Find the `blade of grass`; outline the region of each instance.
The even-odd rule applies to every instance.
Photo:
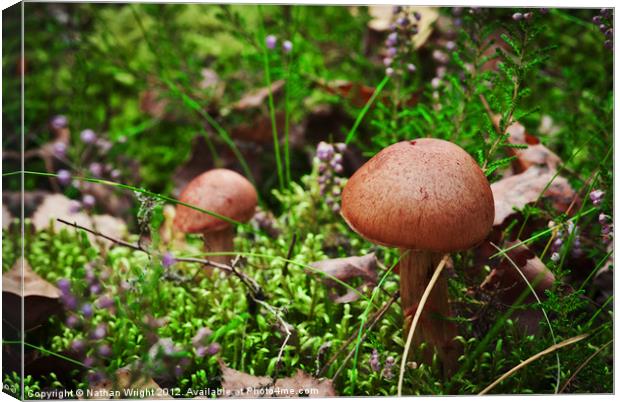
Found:
[[[85,365],[83,363],[55,352],[45,349],[45,348],[34,345],[27,342],[23,342],[18,340],[13,341],[7,340],[3,340],[2,343],[5,344],[22,344],[46,354],[57,357],[61,359],[75,364],[84,367],[89,368]]]
[[[354,137],[357,129],[373,103],[378,96],[389,81],[390,77],[386,75],[376,88],[375,91],[358,115],[353,125],[346,138],[345,143],[349,144]]]
[[[260,44],[263,56],[264,72],[266,86],[268,90],[268,96],[269,112],[271,121],[274,149],[277,168],[278,178],[280,189],[284,189],[284,181],[281,160],[279,138],[276,123],[275,109],[272,90],[271,89],[271,74],[269,62],[269,56],[265,40],[265,31],[263,14],[261,4],[257,5],[259,17],[259,36],[258,41]]]

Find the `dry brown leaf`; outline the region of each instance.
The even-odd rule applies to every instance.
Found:
[[[546,299],[545,290],[551,288],[555,279],[554,275],[538,257],[526,245],[520,245],[507,252],[509,258],[504,258],[500,264],[486,277],[480,287],[487,291],[496,291],[500,300],[507,305],[512,305],[524,291],[530,292],[524,302],[533,304],[537,300],[515,267],[516,265],[534,289],[540,300]],[[530,308],[517,311],[511,316],[526,333],[533,334],[538,331],[540,321],[543,317],[542,311],[538,308]],[[511,242],[506,244],[506,249],[517,243]]]
[[[239,100],[234,104],[232,105],[232,109],[239,111],[258,108],[265,103],[265,102],[271,90],[272,95],[279,93],[284,86],[285,82],[284,80],[278,80],[273,82],[270,87],[264,87],[250,92],[245,95]]]
[[[525,126],[518,122],[514,122],[505,130],[509,135],[508,142],[512,144],[528,145],[528,148],[523,149],[509,148],[516,159],[513,165],[514,173],[520,173],[532,166],[545,166],[551,170],[556,170],[561,163],[560,157],[543,145],[540,142],[536,137],[526,132]],[[498,125],[501,117],[498,115],[494,116],[495,124]]]
[[[261,396],[260,391],[262,389],[268,389],[272,387],[272,379],[269,377],[261,377],[255,376],[239,371],[233,369],[227,366],[224,362],[220,360],[219,363],[221,371],[221,375],[222,379],[221,384],[223,390],[224,396],[238,398],[255,398]],[[259,392],[259,394],[255,394],[255,392]]]
[[[235,127],[231,131],[231,136],[236,139],[257,143],[267,144],[273,142],[273,134],[272,130],[271,117],[266,115],[258,115],[250,123],[243,123]],[[285,121],[285,112],[279,111],[275,113],[276,121],[276,127],[280,128],[280,130],[284,127]]]
[[[219,362],[222,374],[222,385],[224,397],[245,398],[278,397],[321,397],[336,396],[332,381],[330,380],[319,380],[300,370],[292,377],[282,378],[274,382],[270,377],[265,377],[255,376],[232,369],[221,360]]]
[[[355,278],[362,278],[363,283],[358,290],[368,287],[373,287],[377,282],[377,261],[374,252],[363,256],[357,256],[325,260],[311,263],[312,267],[326,274],[324,278],[325,284],[332,289],[342,285],[330,278],[333,277],[343,282],[347,282]],[[360,297],[357,292],[350,290],[342,295],[331,295],[333,301],[337,303],[348,303],[356,300]]]
[[[80,212],[72,212],[73,201],[61,194],[52,194],[45,197],[41,204],[32,216],[32,223],[37,230],[43,230],[49,228],[51,224],[55,232],[61,228],[66,226],[56,221],[59,218],[78,225],[97,231],[115,238],[122,238],[126,232],[126,225],[122,220],[108,215],[93,215],[92,219],[86,213]],[[95,244],[96,238],[93,234],[87,234],[91,243]],[[96,239],[109,246],[112,243],[102,238]]]
[[[532,166],[524,172],[519,174],[508,177],[491,184],[494,199],[495,209],[495,213],[494,226],[501,225],[507,217],[515,213],[514,208],[521,209],[526,205],[537,200],[540,194],[544,192],[543,196],[550,199],[557,210],[561,212],[565,212],[575,197],[575,192],[570,185],[567,179],[559,175],[554,177],[555,172],[540,167]],[[549,188],[545,189],[550,182]]]
[[[59,299],[61,295],[60,290],[34,272],[28,263],[20,257],[9,271],[3,273],[2,278],[3,304],[3,312],[7,321],[12,324],[19,326],[21,319],[21,308],[22,294],[24,299],[24,326],[26,330],[33,328],[46,322],[50,316],[61,312],[62,308]],[[22,291],[22,276],[23,278],[23,294]]]
[[[405,6],[404,8],[409,13],[417,12],[422,16],[418,24],[418,33],[412,36],[413,43],[416,49],[421,47],[429,38],[433,31],[433,24],[439,17],[438,8],[434,7]],[[368,23],[368,28],[381,32],[389,30],[390,26],[394,21],[394,17],[392,12],[393,6],[389,5],[369,5],[368,12],[372,18]]]
[[[151,378],[132,371],[129,367],[123,367],[116,371],[116,378],[113,380],[109,379],[105,379],[96,383],[92,384],[89,390],[91,395],[96,399],[117,399],[116,392],[120,392],[120,396],[124,398],[139,399],[145,398],[150,399],[170,398],[162,392],[161,387]]]
[[[281,397],[326,397],[337,396],[334,389],[332,380],[329,379],[321,380],[315,378],[301,370],[298,369],[296,373],[293,377],[289,377],[277,380],[275,384],[274,388],[282,391],[286,389],[286,392],[281,392]]]

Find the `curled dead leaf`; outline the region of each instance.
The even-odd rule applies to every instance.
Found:
[[[50,316],[60,313],[62,311],[62,307],[59,301],[61,294],[60,290],[37,274],[32,269],[26,260],[20,257],[9,271],[3,273],[2,278],[3,306],[3,313],[6,320],[14,327],[20,328],[21,316],[21,309],[22,295],[24,299],[24,329],[29,330],[48,321]],[[22,291],[22,277],[23,279],[23,294]]]
[[[332,277],[344,282],[349,282],[356,278],[362,278],[363,284],[358,288],[358,292],[365,287],[373,287],[377,282],[377,261],[374,252],[363,256],[357,256],[325,260],[311,263],[312,267],[326,274],[324,278],[324,283],[332,289],[341,286],[338,282],[330,278]],[[337,303],[348,303],[356,300],[360,297],[357,292],[351,290],[341,295],[331,295],[332,300]]]
[[[495,213],[494,226],[501,225],[507,217],[513,214],[515,209],[521,209],[526,205],[535,202],[541,194],[552,201],[554,208],[561,212],[566,212],[575,196],[575,192],[566,178],[555,174],[555,172],[539,167],[533,166],[522,173],[504,178],[492,184],[491,187],[493,193],[495,208]]]
[[[232,105],[233,110],[241,111],[245,110],[258,108],[265,104],[265,102],[269,95],[270,90],[273,96],[274,96],[280,93],[280,92],[284,86],[285,82],[284,80],[277,80],[272,83],[270,87],[265,87],[258,89],[252,91],[244,95],[242,98]]]
[[[219,364],[221,369],[223,393],[225,397],[244,398],[279,397],[323,397],[336,396],[332,381],[317,379],[299,369],[294,376],[280,379],[274,381],[271,377],[255,376],[232,369],[220,360]]]

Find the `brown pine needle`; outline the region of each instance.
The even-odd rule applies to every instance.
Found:
[[[587,333],[570,338],[558,343],[553,345],[542,351],[532,356],[511,369],[505,373],[492,383],[479,393],[478,395],[483,395],[487,393],[497,385],[516,372],[534,361],[544,356],[564,347],[580,341],[588,337],[590,335]]]
[[[398,397],[402,396],[402,389],[405,367],[406,369],[407,358],[415,330],[423,309],[430,294],[442,271],[446,263],[449,256],[445,255],[439,263],[421,298],[415,313],[408,335],[402,357],[398,385]]]

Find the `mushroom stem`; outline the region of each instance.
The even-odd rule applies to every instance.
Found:
[[[422,360],[427,363],[431,363],[435,350],[443,366],[444,375],[449,376],[456,371],[459,352],[457,344],[454,339],[457,334],[457,327],[455,323],[444,318],[451,316],[450,310],[447,279],[445,275],[441,275],[430,293],[412,343],[417,346],[426,341],[428,347],[423,352]],[[418,307],[421,298],[434,272],[435,268],[443,258],[442,254],[425,251],[401,250],[401,258],[399,264],[401,301],[405,319],[405,335],[409,332],[413,315]]]
[[[218,231],[203,232],[205,251],[213,253],[220,252],[229,252],[233,251],[233,246],[234,230],[232,226],[227,225],[227,227]],[[233,255],[213,255],[206,258],[212,261],[224,264],[230,264]]]

